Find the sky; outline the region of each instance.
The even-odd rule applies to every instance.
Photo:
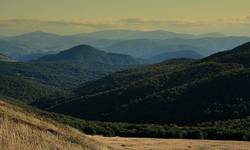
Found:
[[[104,30],[124,29],[137,30],[163,30],[177,32],[199,34],[211,32],[219,32],[230,35],[245,35],[250,36],[250,0],[0,0],[0,36],[9,35],[14,35],[38,30],[60,34],[71,34]]]

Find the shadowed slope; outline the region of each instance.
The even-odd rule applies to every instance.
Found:
[[[250,86],[250,71],[249,67],[250,53],[248,43],[230,51],[217,54],[202,60],[194,61],[170,61],[137,69],[132,69],[116,73],[91,83],[84,85],[76,91],[79,95],[65,103],[59,104],[51,108],[50,110],[87,119],[111,121],[115,121],[141,123],[166,123],[189,124],[207,121],[212,121],[234,119],[248,117],[250,110],[249,92]]]

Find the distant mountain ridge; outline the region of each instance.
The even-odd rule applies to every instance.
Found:
[[[4,61],[9,62],[15,61],[9,58],[9,57],[5,55],[0,53],[0,61]]]
[[[21,81],[23,81],[23,85],[28,85],[29,87],[30,83],[35,84],[35,86],[39,86],[41,84],[45,84],[59,89],[68,90],[87,82],[98,79],[116,71],[119,71],[140,65],[141,61],[131,57],[127,55],[108,53],[87,45],[80,45],[61,52],[57,54],[50,54],[43,57],[37,60],[26,62],[12,62],[0,61],[0,75],[7,76],[14,80],[13,82],[9,80],[3,80],[6,81],[10,81],[10,85],[15,83],[17,86],[22,85]],[[5,89],[3,85],[3,91],[7,91],[10,89]],[[26,84],[26,80],[29,80],[28,84]],[[17,82],[19,78],[20,82]]]
[[[186,44],[175,44],[177,45],[172,44],[168,44],[166,45],[164,41],[158,41],[146,39],[139,39],[135,40],[126,40],[115,43],[110,46],[105,48],[106,49],[111,52],[123,54],[125,54],[140,58],[150,58],[154,56],[159,55],[163,53],[175,52],[180,51],[185,51],[189,50],[190,51],[194,51],[202,55],[202,51],[206,51],[206,49],[193,45],[195,46],[193,46]]]
[[[196,52],[191,50],[183,50],[181,51],[177,51],[164,53],[154,56],[150,58],[151,62],[156,63],[162,62],[167,60],[174,59],[184,58],[195,59],[201,59],[203,56]]]
[[[200,35],[184,34],[158,30],[159,31],[144,31],[122,30],[108,30],[106,31],[100,31],[88,33],[84,33],[72,35],[65,35],[63,36],[51,33],[47,33],[42,31],[37,31],[16,36],[8,37],[4,37],[0,39],[0,52],[17,60],[26,61],[37,59],[39,57],[44,55],[57,53],[63,50],[68,49],[74,46],[84,44],[93,46],[97,48],[106,50],[108,52],[112,52],[116,53],[123,52],[122,54],[127,54],[135,57],[140,56],[144,56],[140,54],[143,49],[148,50],[155,52],[155,55],[162,53],[162,51],[168,52],[171,51],[171,46],[179,47],[181,45],[186,45],[184,46],[199,48],[194,50],[204,56],[207,56],[213,53],[223,50],[232,48],[245,42],[249,41],[250,38],[246,37],[229,37],[219,33],[211,33]],[[148,43],[140,45],[140,40],[144,39],[148,39]],[[129,44],[137,42],[137,48],[134,48]],[[138,48],[141,47],[138,52],[139,54],[133,55]],[[180,50],[188,50],[183,48]],[[131,40],[131,43],[126,42]],[[127,43],[125,44],[118,44],[120,43]]]
[[[209,33],[197,35],[191,34],[181,33],[171,32],[163,30],[142,31],[136,30],[105,30],[103,31],[99,31],[87,33],[82,33],[77,35],[80,37],[97,38],[106,39],[115,39],[126,40],[145,39],[143,38],[152,39],[171,39],[175,38],[190,39],[198,38],[211,37],[222,37],[226,36],[224,34],[213,32],[215,33]]]
[[[59,35],[51,33],[40,31],[33,31],[35,32],[26,33],[16,36],[12,37],[8,37],[5,39],[18,40],[16,41],[26,40],[30,40],[31,37],[32,39],[37,41],[44,40],[48,40],[53,38],[55,39],[60,37]]]
[[[130,56],[126,55],[110,53],[105,52],[95,48],[88,45],[79,45],[63,51],[57,54],[48,55],[40,58],[36,61],[41,62],[67,62],[79,64],[92,65],[99,64],[117,66],[125,66],[136,65],[140,62]]]

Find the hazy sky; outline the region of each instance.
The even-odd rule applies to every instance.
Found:
[[[6,35],[17,34],[36,30],[40,30],[62,34],[67,34],[92,31],[111,29],[123,29],[146,30],[165,30],[177,32],[193,33],[220,32],[228,34],[246,35],[250,35],[250,0],[0,0],[0,35]]]

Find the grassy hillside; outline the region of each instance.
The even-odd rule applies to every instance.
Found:
[[[238,149],[243,150],[248,150],[250,145],[250,142],[238,141],[230,141],[210,140],[201,140],[181,139],[164,139],[144,138],[133,138],[115,137],[109,138],[111,137],[94,136],[95,139],[108,144],[112,144],[112,146],[118,149],[140,150],[142,149],[145,150],[197,150],[219,150],[223,149],[228,150],[234,150]]]
[[[197,61],[183,60],[169,61],[159,64],[141,68],[118,72],[97,81],[87,84],[75,91],[78,95],[74,98],[71,98],[60,104],[60,103],[49,108],[49,110],[74,116],[86,119],[108,121],[130,122],[137,123],[162,123],[193,124],[201,122],[223,120],[243,118],[249,116],[250,112],[250,95],[248,91],[250,88],[250,70],[248,67],[250,50],[247,43],[227,53],[219,55],[217,59],[212,59],[213,56]],[[225,61],[216,61],[223,60],[228,55],[232,55],[232,59]]]
[[[16,105],[27,113],[32,114],[36,116],[36,118],[44,118],[58,122],[75,128],[87,134],[94,135],[103,135],[109,137],[117,136],[124,137],[138,137],[161,138],[173,138],[196,139],[202,139],[225,140],[243,140],[250,141],[250,118],[237,119],[224,121],[206,122],[199,124],[187,126],[180,126],[173,124],[166,124],[162,125],[156,124],[138,124],[110,122],[90,121],[54,113],[45,112],[25,104],[18,102],[20,101],[2,99],[11,104]]]
[[[83,134],[78,131],[74,129],[52,121],[46,119],[31,113],[27,112],[23,109],[19,107],[12,105],[0,100],[0,141],[1,149],[4,150],[16,149],[17,150],[21,149],[30,150],[42,150],[46,149],[57,150],[67,149],[74,150],[86,149],[87,150],[106,149],[110,149],[110,148],[96,141],[89,138]]]

